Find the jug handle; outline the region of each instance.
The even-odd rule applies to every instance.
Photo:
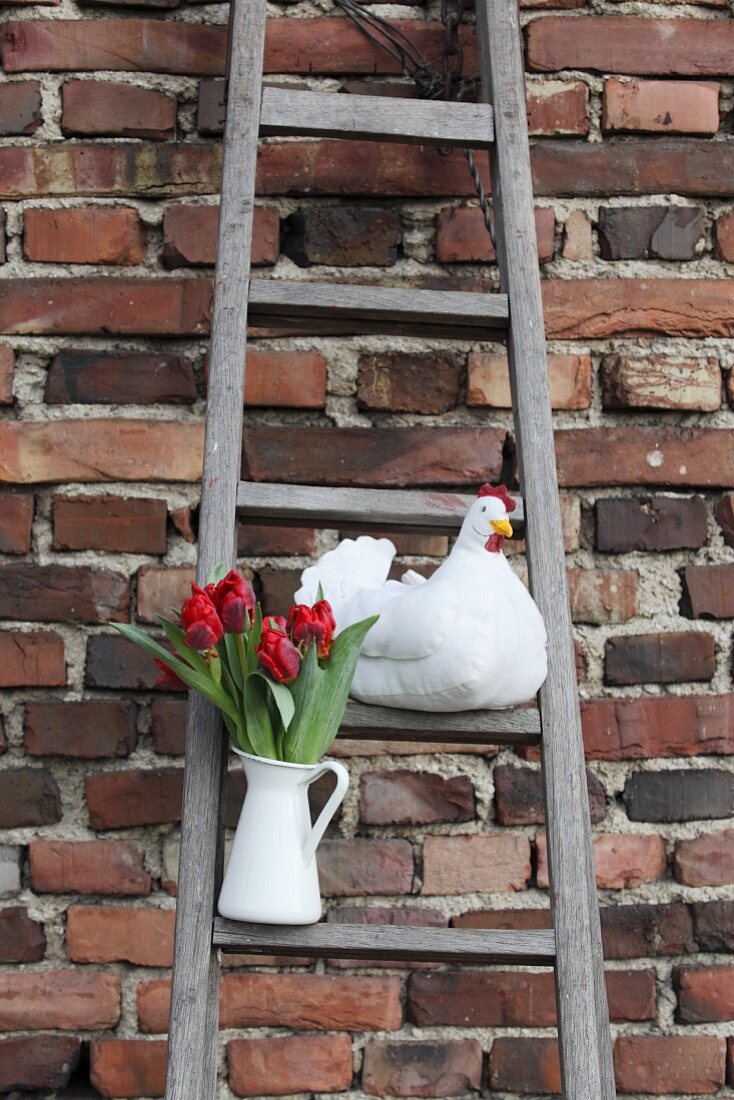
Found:
[[[345,796],[349,782],[349,774],[345,766],[338,762],[326,760],[321,767],[308,778],[309,786],[328,771],[334,772],[337,781],[335,789],[322,810],[303,846],[302,853],[307,864],[314,856],[317,848],[328,825]]]

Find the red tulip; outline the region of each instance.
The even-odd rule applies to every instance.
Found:
[[[294,642],[299,643],[305,643],[306,647],[314,640],[317,645],[317,653],[320,658],[328,657],[336,625],[331,607],[327,600],[320,600],[311,607],[304,605],[293,605],[288,615],[288,627]]]
[[[223,638],[224,629],[217,610],[208,593],[198,585],[192,584],[192,596],[183,603],[181,610],[181,625],[184,631],[185,644],[199,651],[205,651],[213,647]]]
[[[155,682],[155,687],[164,687],[176,690],[188,690],[185,684],[179,677],[164,661],[158,658],[154,658],[155,663],[161,671],[161,674]]]
[[[275,680],[281,683],[290,683],[297,677],[300,667],[300,654],[287,635],[276,629],[263,629],[260,642],[256,650],[260,662]]]
[[[244,631],[245,623],[245,616],[248,615],[251,623],[256,600],[252,585],[234,570],[231,570],[223,580],[213,587],[211,598],[221,620],[225,632],[229,633],[240,634]]]

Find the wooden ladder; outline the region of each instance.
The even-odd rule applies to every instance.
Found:
[[[228,749],[218,713],[195,694],[189,699],[185,777],[166,1100],[211,1100],[216,1090],[219,949],[266,954],[485,964],[554,965],[563,1088],[566,1100],[612,1100],[615,1093],[572,635],[556,474],[530,172],[520,28],[516,0],[475,0],[484,100],[481,104],[395,100],[262,87],[266,0],[232,0],[228,90],[199,535],[198,579],[203,583],[215,565],[235,563],[235,514],[270,524],[452,532],[459,527],[469,499],[425,492],[339,489],[241,482],[242,405],[248,312],[259,323],[299,329],[314,318],[321,331],[481,338],[505,333],[508,347],[530,586],[549,631],[549,673],[539,695],[539,709],[438,715],[350,705],[343,727],[349,736],[485,744],[541,744],[553,928],[549,931],[462,931],[446,929],[329,924],[300,927],[256,926],[220,920],[214,916],[222,862],[222,797]],[[258,135],[286,134],[459,146],[489,151],[502,294],[466,293],[249,279]]]

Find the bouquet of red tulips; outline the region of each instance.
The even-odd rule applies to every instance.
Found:
[[[157,683],[185,686],[197,691],[220,710],[234,744],[242,751],[269,759],[309,765],[319,761],[336,737],[343,716],[362,641],[378,616],[353,624],[336,636],[332,608],[326,599],[319,599],[313,606],[293,605],[287,617],[263,615],[251,584],[234,569],[222,578],[220,568],[206,586],[192,585],[192,594],[175,613],[177,621],[159,615],[161,625],[174,652],[170,652],[142,630],[129,624],[113,624],[117,630],[149,652],[162,672]]]

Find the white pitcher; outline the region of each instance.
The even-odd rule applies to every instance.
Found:
[[[328,759],[313,765],[301,765],[265,759],[232,748],[242,760],[247,782],[247,789],[230,856],[218,901],[218,911],[222,918],[268,924],[315,924],[321,917],[321,900],[315,852],[326,828],[346,794],[349,781],[347,769],[340,763]],[[336,786],[312,828],[308,802],[308,786],[328,771],[335,772]]]

